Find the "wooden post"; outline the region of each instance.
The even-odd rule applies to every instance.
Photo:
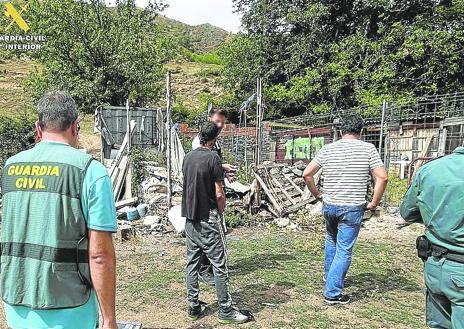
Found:
[[[255,135],[256,139],[255,157],[255,165],[258,165],[259,163],[259,118],[260,118],[259,111],[259,104],[260,100],[259,91],[259,77],[257,80],[256,95],[257,99],[256,116],[256,131]]]
[[[387,170],[389,170],[389,163],[390,159],[387,156],[390,151],[390,139],[388,133],[385,137],[385,141],[384,156],[384,165]]]
[[[127,122],[126,127],[126,132],[130,132],[130,128],[131,114],[129,101],[127,98],[126,103],[126,118]],[[130,153],[132,145],[132,138],[130,134],[129,133],[128,146],[127,150],[129,154]]]
[[[263,124],[262,126],[263,114],[263,110],[262,79],[258,76],[257,83],[257,112],[256,117],[257,115],[256,124],[256,139],[257,145],[256,149],[255,164],[258,165],[261,163],[262,136],[262,132]]]
[[[264,101],[263,96],[264,98],[263,91],[263,85],[262,78],[260,78],[260,163],[262,162],[263,140],[263,135],[264,123],[263,125],[264,117]]]
[[[292,138],[292,151],[291,164],[294,165],[295,153],[295,135],[293,135]]]
[[[379,148],[379,152],[380,156],[382,156],[383,142],[384,127],[385,121],[385,116],[387,107],[387,103],[385,99],[383,101],[382,111],[381,126],[380,135]],[[386,149],[384,149],[384,152],[386,152]]]
[[[442,120],[440,123],[439,133],[439,137],[438,154],[436,155],[441,156],[445,155],[446,143],[447,133],[447,129],[444,125],[444,123]]]
[[[255,166],[258,166],[261,162],[261,130],[262,122],[261,124],[262,116],[262,81],[259,76],[257,79],[257,86],[256,97],[257,101],[256,120],[256,139],[255,162]],[[259,179],[258,180],[258,175],[255,175],[256,180],[255,181],[255,197],[253,205],[253,208],[258,209],[261,205],[261,183]]]
[[[166,118],[167,140],[167,153],[166,157],[167,165],[167,187],[168,191],[167,196],[167,201],[168,209],[172,208],[171,207],[172,201],[172,164],[171,162],[172,158],[171,153],[172,153],[171,146],[172,142],[171,127],[172,127],[171,120],[172,101],[171,92],[171,72],[168,71],[166,81]]]
[[[125,185],[125,190],[124,199],[128,199],[132,198],[132,162],[130,156],[132,147],[132,143],[131,124],[131,113],[129,100],[127,98],[126,105],[126,115],[127,123],[126,134],[127,132],[129,139],[128,137],[127,151],[129,156],[128,161],[128,166]]]
[[[247,107],[245,107],[244,112],[244,125],[245,131],[244,140],[245,144],[244,151],[245,171],[245,176],[247,181],[248,181],[249,175],[249,171],[248,156],[247,152],[248,144],[247,137],[248,139],[247,126]]]
[[[104,148],[105,142],[103,136],[104,135],[101,135],[100,142],[101,143],[100,152],[101,163],[105,165],[106,165],[104,155]]]

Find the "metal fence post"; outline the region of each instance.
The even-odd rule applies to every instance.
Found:
[[[172,158],[171,153],[172,153],[171,146],[171,141],[172,137],[171,132],[172,127],[171,120],[172,101],[171,94],[171,72],[168,71],[166,81],[166,118],[167,140],[167,154],[166,158],[167,162],[167,186],[168,190],[167,197],[167,201],[168,209],[172,208],[171,207],[172,201],[172,166],[171,162]]]

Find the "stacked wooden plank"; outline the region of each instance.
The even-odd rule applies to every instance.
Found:
[[[135,130],[136,123],[133,119],[130,123],[130,131],[127,132],[122,144],[110,168],[109,173],[111,180],[113,188],[114,197],[115,201],[119,201],[121,196],[124,185],[129,167],[129,148],[128,148],[130,137],[131,139]]]
[[[269,164],[267,165],[261,165],[254,168],[255,177],[261,188],[272,206],[270,210],[277,216],[282,217],[299,210],[303,208],[309,203],[313,202],[315,199],[309,192],[305,186],[301,169],[293,168],[283,164]]]

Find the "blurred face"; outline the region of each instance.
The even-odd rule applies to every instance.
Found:
[[[210,121],[216,124],[217,127],[221,130],[224,128],[225,124],[225,120],[226,120],[225,116],[221,114],[216,113],[209,117],[209,121]]]

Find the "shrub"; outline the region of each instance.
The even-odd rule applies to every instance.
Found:
[[[201,108],[195,108],[187,107],[182,101],[178,101],[173,105],[172,118],[173,122],[178,123],[187,123],[192,126],[196,126],[198,121],[199,117],[204,116],[207,111]],[[207,107],[203,106],[205,108]]]
[[[183,49],[183,54],[186,58],[192,62],[207,64],[222,65],[223,65],[223,61],[217,53],[215,52],[200,54],[194,53],[187,49]]]
[[[192,139],[188,136],[184,134],[180,133],[179,136],[181,143],[183,147],[185,153],[192,151]]]
[[[32,115],[25,113],[14,118],[0,113],[0,174],[7,159],[16,154],[33,146],[35,141],[35,137],[34,120]]]
[[[246,213],[236,212],[232,210],[233,211],[226,211],[225,214],[225,220],[227,227],[232,227],[232,228],[240,226],[250,226],[253,221],[250,215]]]

